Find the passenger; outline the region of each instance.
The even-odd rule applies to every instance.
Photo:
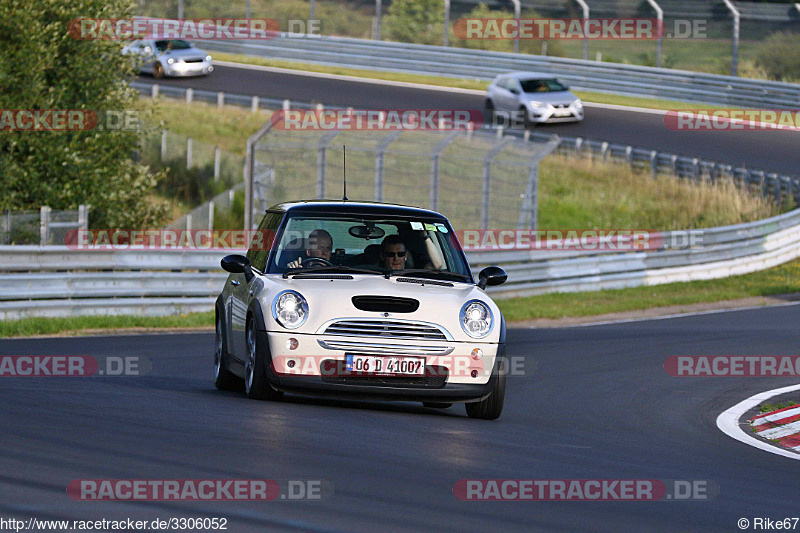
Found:
[[[408,256],[408,252],[405,244],[399,235],[395,234],[385,237],[381,244],[381,263],[383,267],[392,270],[402,270],[406,268],[406,261]],[[425,264],[423,268],[428,270],[441,269],[443,262],[441,258],[430,234],[425,234],[424,238],[429,261]]]
[[[333,248],[332,236],[326,231],[322,229],[316,229],[309,234],[306,240],[307,246],[305,250],[306,255],[310,258],[318,258],[330,262]],[[296,260],[288,263],[287,268],[303,268],[302,257],[300,257]]]

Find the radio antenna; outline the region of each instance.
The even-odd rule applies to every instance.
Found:
[[[346,145],[343,145],[343,201],[348,201],[348,199],[346,195]]]

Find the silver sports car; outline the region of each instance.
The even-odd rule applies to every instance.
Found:
[[[512,116],[521,120],[526,127],[545,122],[567,122],[584,120],[584,112],[581,100],[568,90],[567,86],[560,82],[551,75],[532,72],[515,72],[497,76],[487,88],[485,104],[487,112],[491,115],[501,115]]]
[[[141,72],[150,73],[156,78],[161,78],[165,76],[188,76],[207,75],[213,71],[212,60],[211,56],[204,51],[196,47],[187,41],[178,39],[164,39],[162,40],[137,40],[126,46],[123,50],[123,54],[135,54],[142,58]]]

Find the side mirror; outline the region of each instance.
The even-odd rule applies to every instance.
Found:
[[[508,278],[507,274],[502,268],[495,266],[490,266],[482,270],[479,275],[478,287],[484,290],[486,286],[495,286],[504,283]]]
[[[244,256],[236,254],[232,254],[224,257],[221,261],[221,267],[226,271],[232,273],[244,273],[245,277],[248,282],[252,279],[254,275],[252,272],[250,260]]]
[[[510,92],[516,95],[519,95],[520,93],[520,92],[517,88],[513,87],[509,89]]]

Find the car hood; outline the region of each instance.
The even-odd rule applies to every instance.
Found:
[[[443,327],[458,342],[498,342],[500,329],[501,314],[495,303],[478,286],[466,283],[453,282],[451,287],[430,284],[440,281],[406,277],[416,282],[397,281],[403,276],[386,279],[383,275],[352,275],[353,279],[305,279],[293,277],[284,280],[280,275],[262,277],[263,288],[259,288],[260,300],[268,330],[285,332],[294,331],[300,334],[315,334],[332,320],[350,318],[367,318],[391,320],[409,320],[433,323]],[[294,330],[288,330],[279,325],[272,317],[272,303],[275,296],[283,290],[293,290],[299,293],[308,301],[309,315],[304,325]],[[459,313],[466,302],[475,299],[487,303],[494,317],[492,332],[487,337],[477,340],[467,335],[460,326]],[[418,309],[410,313],[391,312],[365,311],[356,308],[352,300],[353,296],[384,296],[416,299],[419,303]]]
[[[555,105],[565,104],[568,105],[577,100],[577,96],[569,91],[556,91],[558,92],[535,93],[523,93],[521,96],[526,102],[535,101]]]

